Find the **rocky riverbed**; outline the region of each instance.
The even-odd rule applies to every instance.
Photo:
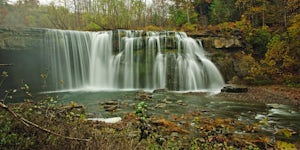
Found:
[[[0,113],[0,121],[1,127],[11,127],[5,130],[1,136],[9,141],[1,141],[0,145],[6,149],[10,149],[24,147],[34,149],[153,149],[274,149],[300,149],[299,136],[299,89],[281,86],[261,86],[259,87],[248,87],[247,92],[239,93],[231,93],[223,92],[216,95],[205,93],[180,93],[164,91],[157,92],[141,91],[85,92],[69,92],[49,94],[41,101],[27,101],[22,103],[9,105],[9,107],[16,111],[24,117],[46,129],[56,132],[63,136],[50,135],[35,128],[27,127],[19,121],[14,121],[12,116],[2,109]],[[86,144],[81,141],[70,141],[64,136],[86,139]],[[100,120],[118,118],[117,123],[109,124]],[[18,139],[9,136],[12,132]]]
[[[300,104],[300,88],[278,85],[273,85],[271,86],[251,86],[246,88],[248,88],[248,92],[240,93],[234,93],[222,92],[216,95],[217,97],[224,98],[232,100],[248,102],[272,103],[284,104],[289,105],[295,105],[299,106]]]

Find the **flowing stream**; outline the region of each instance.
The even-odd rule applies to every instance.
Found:
[[[148,114],[155,116],[162,116],[171,119],[173,115],[181,116],[184,114],[190,114],[194,112],[200,112],[208,118],[230,118],[252,124],[258,124],[262,125],[266,133],[272,135],[279,129],[283,129],[287,128],[297,132],[298,135],[300,128],[300,111],[299,107],[278,104],[248,103],[236,101],[232,101],[229,99],[220,98],[210,94],[187,94],[175,92],[166,92],[164,93],[150,93],[153,98],[143,101],[148,105]],[[122,117],[129,113],[134,113],[136,110],[136,105],[142,101],[135,99],[140,91],[103,91],[101,92],[81,91],[69,92],[57,93],[60,97],[60,102],[67,104],[72,101],[86,106],[87,113],[95,117],[103,118],[116,117]],[[111,103],[115,103],[116,109],[113,111],[106,111],[104,107],[106,102]],[[295,140],[300,138],[295,135]]]

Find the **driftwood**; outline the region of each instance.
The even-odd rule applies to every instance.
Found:
[[[9,108],[4,103],[0,102],[0,107],[1,107],[5,110],[9,112],[11,114],[17,119],[23,123],[24,125],[28,126],[32,126],[44,132],[55,135],[59,137],[64,138],[70,140],[83,141],[87,142],[91,140],[89,139],[85,139],[72,137],[66,136],[63,135],[52,131],[44,128],[28,120],[17,114]]]

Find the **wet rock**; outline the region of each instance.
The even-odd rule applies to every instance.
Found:
[[[108,101],[103,104],[107,105],[118,105],[118,102],[114,101]]]
[[[179,100],[175,103],[180,104],[184,103],[183,102],[182,100]]]
[[[105,105],[103,106],[105,110],[106,111],[108,111],[112,112],[117,111],[118,108],[121,108],[117,105]]]
[[[118,108],[120,108],[120,104],[116,101],[107,101],[99,104],[102,105],[106,112],[107,111],[113,112],[117,111]]]
[[[171,104],[172,102],[167,100],[166,98],[162,100],[162,103]]]
[[[176,104],[184,106],[186,106],[188,105],[181,100],[177,100],[179,101],[176,101]]]
[[[186,92],[188,93],[183,93],[183,95],[189,95],[202,96],[207,94],[207,92]]]
[[[156,105],[155,108],[164,108],[168,105],[165,103],[160,103]]]
[[[168,89],[164,88],[162,89],[156,89],[152,92],[155,93],[163,93],[168,92]]]
[[[17,28],[13,27],[5,28],[2,27],[0,30],[1,35],[0,36],[0,51],[1,49],[8,50],[27,50],[38,49],[42,48],[43,44],[43,42],[42,38],[45,34],[47,30],[46,29],[30,28]]]
[[[148,100],[152,99],[152,95],[150,95],[150,94],[143,91],[138,91],[140,92],[137,92],[135,99],[136,100]]]
[[[226,86],[222,88],[221,91],[222,92],[237,93],[243,93],[248,92],[248,88],[244,87],[236,87],[230,86]]]
[[[170,114],[170,110],[164,110],[165,115],[166,114]]]
[[[93,113],[86,113],[86,115],[85,113],[86,117],[90,118],[96,115]]]
[[[271,109],[277,109],[283,106],[281,104],[277,104],[275,103],[273,104],[267,104],[267,107]]]

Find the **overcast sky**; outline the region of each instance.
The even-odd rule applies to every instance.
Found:
[[[40,4],[48,4],[53,0],[39,0]]]
[[[48,4],[53,0],[39,0],[40,4]],[[19,0],[8,0],[8,3],[14,3],[18,1]]]

